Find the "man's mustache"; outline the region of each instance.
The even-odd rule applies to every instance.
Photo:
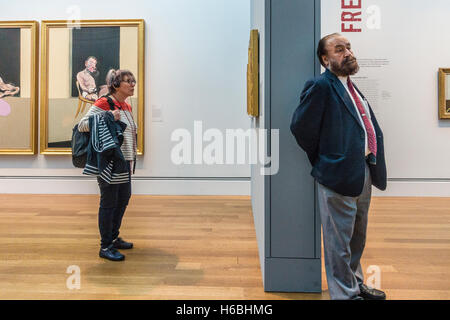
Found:
[[[347,58],[343,61],[343,65],[344,64],[355,62],[357,61],[357,59],[353,57],[354,58]]]

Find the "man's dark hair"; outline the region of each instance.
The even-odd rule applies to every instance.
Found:
[[[326,47],[327,42],[329,39],[341,35],[338,33],[334,33],[326,36],[321,39],[318,44],[317,53],[318,58],[322,66],[327,67],[324,62],[322,58],[323,55],[327,55],[327,51],[325,47]]]

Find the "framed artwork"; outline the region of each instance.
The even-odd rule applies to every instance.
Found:
[[[440,68],[439,71],[439,119],[450,119],[450,68]]]
[[[0,21],[0,154],[15,154],[34,155],[37,150],[37,91],[38,85],[37,81],[38,59],[38,23],[34,21]]]
[[[74,22],[66,21],[43,21],[41,35],[42,46],[41,63],[41,98],[40,131],[40,154],[71,154],[72,129],[87,112],[96,99],[109,92],[106,87],[106,75],[110,69],[125,69],[131,71],[137,80],[134,96],[130,97],[127,101],[132,107],[134,119],[138,127],[137,136],[137,154],[142,155],[144,151],[144,71],[145,47],[144,20],[83,20]]]
[[[247,112],[249,116],[255,117],[259,117],[259,37],[258,30],[251,30],[250,37],[248,53],[247,78]]]

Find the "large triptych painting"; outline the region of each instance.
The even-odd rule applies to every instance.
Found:
[[[35,154],[37,147],[37,137],[36,133],[37,123],[37,90],[38,24],[34,21],[24,21],[0,22],[0,154]]]
[[[143,154],[144,138],[144,20],[104,20],[100,21],[80,21],[76,23],[69,23],[65,21],[42,21],[41,106],[40,150],[42,154],[66,154],[70,152],[72,128],[86,113],[92,104],[99,98],[108,93],[106,86],[106,75],[110,69],[125,69],[131,71],[135,76],[137,82],[134,96],[128,100],[132,107],[135,121],[138,125],[138,154]]]

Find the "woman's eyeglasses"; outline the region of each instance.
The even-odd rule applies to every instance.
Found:
[[[136,81],[132,79],[127,79],[129,80],[122,80],[122,82],[126,82],[131,85],[135,85],[136,83]]]

